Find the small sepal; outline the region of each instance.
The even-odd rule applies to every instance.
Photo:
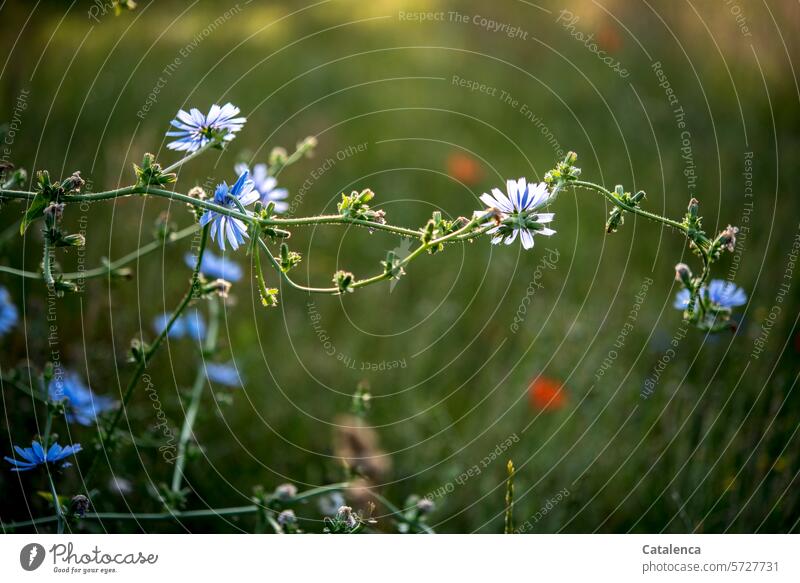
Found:
[[[142,165],[140,166],[134,164],[134,169],[137,181],[135,186],[146,188],[151,186],[155,187],[167,185],[176,181],[176,174],[163,172],[161,165],[155,161],[155,156],[150,153],[146,153],[143,158]]]

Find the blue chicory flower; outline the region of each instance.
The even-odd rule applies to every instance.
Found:
[[[747,301],[747,296],[743,289],[728,281],[716,279],[710,282],[708,286],[704,286],[700,289],[699,294],[708,299],[714,308],[725,308],[729,309],[744,305]],[[676,309],[685,310],[688,308],[691,295],[690,291],[684,288],[678,292],[673,305]]]
[[[81,451],[83,447],[78,443],[64,447],[54,442],[46,452],[38,441],[33,441],[30,448],[22,448],[15,445],[14,448],[17,453],[24,461],[5,456],[4,459],[15,467],[11,468],[12,471],[27,471],[33,469],[38,466],[48,463],[54,463],[73,455]],[[64,466],[68,465],[67,461]]]
[[[241,380],[238,372],[233,362],[225,363],[212,363],[210,362],[205,364],[207,377],[210,381],[234,387],[242,386]]]
[[[538,184],[528,183],[524,177],[518,180],[507,180],[507,194],[496,188],[492,188],[492,194],[484,193],[479,199],[490,208],[494,208],[501,212],[500,221],[503,223],[488,230],[486,234],[493,235],[491,242],[495,244],[503,242],[508,245],[514,242],[518,234],[525,250],[534,247],[534,234],[550,236],[557,232],[543,225],[552,221],[554,213],[538,213],[537,210],[547,205],[550,198],[550,194],[544,182]],[[477,211],[482,214],[486,211]]]
[[[167,337],[171,339],[180,339],[187,337],[199,341],[204,339],[206,331],[206,327],[204,319],[199,311],[195,310],[177,318],[168,332]],[[155,317],[153,321],[153,328],[157,334],[161,334],[166,327],[172,315],[169,313],[164,313]]]
[[[171,125],[178,129],[167,132],[167,136],[180,138],[166,145],[170,149],[180,151],[195,152],[207,144],[210,140],[217,139],[226,142],[232,140],[237,132],[241,129],[246,121],[246,117],[237,117],[241,110],[229,102],[223,106],[212,105],[207,115],[203,115],[198,109],[193,108],[188,112],[180,110],[175,119],[171,121]]]
[[[215,279],[219,278],[227,281],[234,282],[239,281],[243,276],[242,268],[236,263],[223,256],[216,256],[210,250],[206,249],[203,255],[200,267],[200,271],[204,276]],[[196,256],[188,252],[185,256],[185,262],[190,268],[194,268],[196,263]]]
[[[228,216],[212,210],[206,210],[200,220],[200,225],[204,226],[211,223],[210,235],[212,239],[216,241],[223,252],[226,248],[225,244],[226,238],[234,251],[248,237],[246,224],[240,219]],[[214,204],[239,211],[238,205],[230,198],[235,197],[244,208],[258,200],[259,194],[254,188],[254,183],[249,178],[249,173],[245,171],[231,188],[224,182],[216,187],[214,198]]]
[[[12,303],[10,295],[8,291],[5,287],[0,287],[0,336],[4,335],[10,331],[17,323],[19,318],[17,306]]]
[[[266,207],[269,202],[274,202],[274,212],[281,213],[288,211],[289,205],[285,200],[288,196],[288,190],[283,188],[276,188],[277,184],[277,179],[269,174],[268,168],[266,164],[261,163],[255,165],[252,170],[251,177],[260,196],[260,202]],[[241,163],[235,166],[235,170],[238,176],[249,171],[247,164]]]
[[[85,426],[93,425],[98,415],[114,408],[116,403],[111,397],[97,395],[88,388],[76,373],[68,373],[51,379],[48,388],[49,398],[55,402],[65,401],[65,417],[68,423],[76,422]]]

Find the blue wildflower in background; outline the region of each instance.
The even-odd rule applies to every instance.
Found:
[[[277,179],[269,174],[268,168],[266,164],[261,163],[255,165],[252,170],[251,177],[260,196],[259,201],[266,207],[269,202],[274,202],[274,212],[281,213],[288,211],[289,205],[285,200],[288,196],[288,190],[283,188],[276,188],[277,184]],[[238,176],[250,171],[247,164],[241,163],[235,166],[235,170]]]
[[[78,443],[64,447],[60,446],[58,443],[54,443],[46,452],[38,441],[33,441],[30,448],[22,448],[15,445],[14,448],[17,453],[24,460],[19,460],[6,456],[3,458],[13,465],[12,471],[27,471],[44,464],[57,462],[75,454],[82,450],[82,446]],[[62,467],[70,464],[65,463]]]
[[[225,243],[227,239],[234,251],[248,237],[246,224],[240,219],[228,216],[212,210],[206,210],[200,220],[201,227],[211,223],[210,235],[212,239],[216,241],[222,250],[226,249]],[[231,188],[224,182],[216,187],[214,198],[214,203],[234,210],[239,210],[238,206],[230,197],[236,198],[243,207],[250,205],[259,199],[259,193],[254,190],[254,183],[249,178],[249,173],[245,171]]]
[[[66,401],[65,416],[68,423],[76,422],[85,426],[93,425],[98,415],[114,408],[116,403],[111,397],[97,395],[91,391],[75,373],[68,373],[50,381],[48,389],[49,397],[54,402]]]
[[[237,117],[241,110],[229,102],[223,106],[212,105],[207,115],[203,115],[198,109],[193,108],[188,112],[180,110],[175,119],[171,121],[171,125],[178,129],[166,133],[167,136],[180,138],[166,145],[170,149],[180,151],[195,152],[213,140],[219,140],[225,142],[232,140],[237,132],[241,129],[246,121],[246,117]]]
[[[508,245],[514,242],[518,235],[525,250],[534,247],[534,234],[550,236],[556,232],[544,225],[551,222],[554,217],[554,213],[538,213],[537,210],[548,203],[550,196],[547,186],[544,182],[537,184],[527,183],[525,177],[518,180],[507,180],[507,194],[496,188],[492,188],[492,194],[485,193],[479,198],[487,207],[497,209],[501,214],[500,218],[501,224],[488,230],[486,234],[493,235],[492,244],[503,242]]]
[[[239,281],[243,275],[241,267],[236,263],[223,256],[216,256],[210,250],[206,250],[203,255],[200,267],[200,271],[204,276],[214,279],[220,278],[232,282]],[[185,262],[190,268],[194,268],[196,263],[196,256],[188,252],[185,256]]]
[[[727,309],[744,305],[747,301],[747,296],[743,289],[730,282],[723,280],[715,279],[710,282],[708,286],[704,286],[699,290],[699,294],[710,302],[712,309],[718,309],[722,308]],[[681,310],[687,310],[691,296],[689,289],[682,289],[676,295],[674,307]]]
[[[199,311],[195,310],[183,316],[178,317],[168,332],[167,337],[171,339],[181,339],[185,337],[200,341],[205,337],[206,329],[205,321]],[[172,315],[169,313],[164,313],[155,317],[153,321],[153,328],[158,335],[165,329]]]
[[[237,370],[234,364],[232,362],[228,363],[206,363],[205,365],[207,377],[210,381],[234,387],[241,386],[241,381]]]
[[[8,290],[4,287],[0,287],[0,336],[4,335],[10,331],[17,323],[19,318],[17,307],[11,302],[11,298]]]

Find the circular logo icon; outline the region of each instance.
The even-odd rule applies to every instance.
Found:
[[[23,547],[20,553],[20,563],[23,569],[27,571],[33,571],[40,567],[45,558],[45,550],[43,546],[37,543],[29,543]]]

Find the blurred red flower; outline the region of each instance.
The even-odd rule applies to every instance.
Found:
[[[540,376],[531,383],[528,390],[530,406],[535,409],[544,411],[562,409],[567,403],[567,398],[564,386],[558,381],[544,376]]]
[[[446,163],[447,171],[450,176],[456,180],[465,184],[470,185],[476,184],[482,178],[483,174],[482,168],[475,159],[461,152],[453,152],[448,157]]]
[[[616,53],[621,47],[623,43],[623,40],[618,31],[617,28],[610,24],[607,23],[603,25],[598,33],[597,38],[600,48],[611,54]]]

